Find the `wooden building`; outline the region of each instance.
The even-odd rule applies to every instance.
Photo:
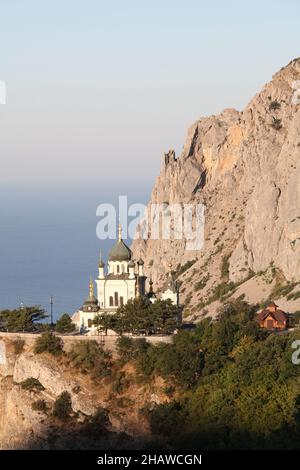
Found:
[[[273,301],[267,307],[257,314],[256,319],[260,326],[261,327],[270,330],[286,330],[289,326],[289,317],[286,312],[282,311]]]

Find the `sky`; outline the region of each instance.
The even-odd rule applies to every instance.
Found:
[[[173,147],[180,154],[188,128],[202,116],[215,114],[227,107],[234,107],[241,110],[278,69],[300,54],[300,2],[293,0],[211,1],[191,0],[138,1],[66,0],[0,0],[0,79],[7,83],[7,105],[0,105],[0,182],[67,182],[91,181],[96,184],[127,179],[142,183],[152,181],[158,173],[163,152]]]

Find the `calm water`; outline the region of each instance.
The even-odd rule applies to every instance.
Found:
[[[96,236],[96,226],[99,219],[96,215],[96,208],[98,204],[105,202],[116,204],[119,194],[128,196],[128,201],[147,203],[153,182],[139,184],[135,182],[118,183],[114,181],[110,184],[85,183],[63,184],[5,184],[0,187],[0,309],[17,307],[22,302],[26,305],[40,304],[49,312],[49,299],[52,294],[54,298],[54,316],[58,316],[63,312],[73,313],[82,303],[88,292],[89,275],[96,276],[100,247],[105,258],[114,241],[109,240],[101,241]]]

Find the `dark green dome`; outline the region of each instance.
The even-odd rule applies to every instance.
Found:
[[[131,251],[122,240],[118,240],[112,248],[110,252],[108,257],[109,261],[130,261],[132,256],[132,252]]]

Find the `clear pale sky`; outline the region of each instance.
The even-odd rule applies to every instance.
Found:
[[[7,105],[0,105],[0,181],[59,181],[94,180],[98,182],[123,178],[145,180],[153,179],[159,171],[161,154],[173,147],[179,152],[184,142],[187,129],[195,120],[204,115],[217,113],[226,107],[243,108],[251,98],[278,69],[300,54],[300,1],[255,0],[244,2],[238,1],[164,0],[147,2],[140,0],[115,1],[77,0],[0,0],[0,79],[7,82]]]

